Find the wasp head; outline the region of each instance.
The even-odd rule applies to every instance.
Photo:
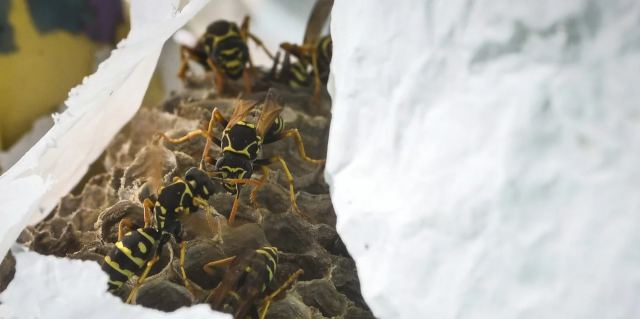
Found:
[[[222,157],[217,160],[215,167],[216,172],[218,172],[219,176],[224,179],[249,179],[252,174],[252,162],[246,157],[231,153],[224,153]],[[230,193],[234,194],[239,190],[240,186],[238,183],[226,182],[222,182],[223,186]]]

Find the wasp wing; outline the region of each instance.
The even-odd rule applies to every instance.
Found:
[[[250,312],[255,305],[256,301],[258,301],[261,293],[259,289],[252,286],[238,294],[244,298],[238,305],[234,313],[234,318],[247,318]]]
[[[145,182],[138,188],[138,196],[141,201],[148,198],[154,200],[159,193],[164,183],[165,174],[170,170],[167,167],[168,156],[171,156],[167,153],[169,151],[155,142],[154,142],[147,145],[136,157],[133,164],[125,171],[125,176],[132,178],[140,178]]]
[[[254,101],[249,100],[245,100],[237,99],[234,103],[234,107],[233,112],[231,116],[225,129],[229,129],[235,125],[238,122],[242,120],[249,115],[249,114],[259,103]]]
[[[215,288],[209,300],[210,305],[217,310],[222,310],[224,306],[227,301],[228,294],[231,292],[235,293],[236,291],[242,276],[244,275],[244,270],[240,267],[236,267],[233,264],[227,271],[219,285]]]
[[[309,18],[307,24],[303,41],[304,44],[309,44],[315,46],[319,38],[323,28],[331,11],[333,4],[333,0],[317,0],[313,7]]]
[[[247,269],[252,270],[252,263],[255,259],[255,251],[246,252],[236,257],[225,273],[220,283],[214,290],[209,299],[210,305],[215,309],[222,310],[227,306],[232,306],[235,312],[241,312],[245,313],[250,307],[259,295],[259,290],[251,287],[256,286],[254,282],[253,277]]]
[[[262,105],[262,110],[256,124],[256,131],[259,137],[263,138],[267,132],[271,127],[274,121],[281,112],[283,108],[278,104],[274,91],[271,88],[267,93],[265,97],[264,101]]]

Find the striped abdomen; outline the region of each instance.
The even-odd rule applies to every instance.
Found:
[[[249,59],[249,53],[248,48],[245,42],[242,38],[239,30],[236,24],[228,21],[221,20],[215,22],[208,26],[205,36],[208,40],[205,47],[209,56],[226,76],[232,79],[239,79],[242,75],[245,65]]]
[[[112,290],[119,288],[131,277],[142,273],[148,261],[152,258],[155,251],[155,245],[160,239],[160,233],[153,228],[149,227],[144,229],[140,228],[129,232],[123,237],[121,241],[116,242],[116,246],[105,258],[101,268],[109,275],[109,289]]]
[[[292,88],[296,89],[309,86],[311,81],[306,65],[298,61],[292,63],[288,52],[285,56],[282,66],[280,74],[280,81]]]
[[[248,61],[248,49],[244,41],[239,37],[232,37],[222,40],[215,48],[213,52],[213,58],[217,66],[219,66],[227,77],[236,80],[240,78],[244,70],[244,66]]]
[[[332,39],[330,35],[326,35],[320,39],[316,48],[317,60],[318,73],[320,78],[323,83],[327,83],[330,70],[330,64],[332,57]]]
[[[266,133],[264,137],[263,144],[268,144],[276,141],[280,139],[280,135],[284,130],[284,121],[282,117],[278,116],[274,119],[273,123],[269,129]]]

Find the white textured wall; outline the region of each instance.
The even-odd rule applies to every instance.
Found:
[[[334,42],[333,78],[334,100],[327,169],[340,231],[358,266],[364,296],[379,318],[639,318],[640,310],[640,2],[616,0],[510,1],[336,0],[331,25]]]

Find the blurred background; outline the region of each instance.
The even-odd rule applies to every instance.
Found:
[[[128,0],[0,0],[0,172],[5,171],[14,163],[54,124],[51,114],[62,110],[69,90],[82,82],[83,78],[93,73],[101,62],[108,57],[118,42],[126,36],[129,30]],[[263,0],[217,0],[211,2],[172,40],[166,43],[155,74],[148,90],[143,104],[151,105],[164,99],[173,90],[180,89],[181,84],[176,75],[179,63],[179,45],[193,43],[209,23],[219,19],[224,19],[240,23],[245,14],[251,16],[251,31],[262,39],[268,48],[274,52],[282,41],[298,42],[302,40],[306,21],[314,0],[304,0],[269,1]],[[267,66],[269,62],[263,52],[253,48],[255,64]],[[181,0],[182,5],[189,1]]]
[[[28,149],[29,141],[37,138],[52,125],[53,121],[49,115],[59,109],[66,98],[68,90],[81,82],[83,77],[93,72],[100,61],[106,58],[117,41],[126,35],[128,28],[125,11],[121,0],[67,0],[57,1],[35,0],[1,0],[0,5],[0,74],[0,149],[3,153],[0,159],[0,169],[5,170],[13,163],[14,158]],[[24,136],[35,127],[34,136]],[[26,142],[18,143],[21,138]]]

